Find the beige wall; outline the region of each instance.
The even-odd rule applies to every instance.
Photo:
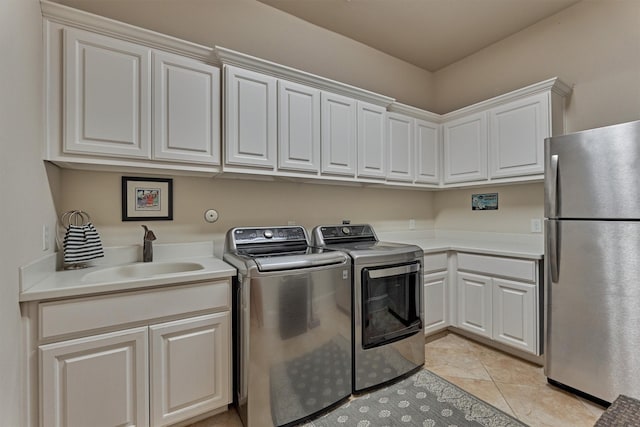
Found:
[[[435,86],[437,109],[440,114],[555,76],[574,86],[567,111],[567,131],[575,131],[640,119],[640,86],[638,82],[640,75],[640,0],[585,0],[522,31],[435,73]]]
[[[416,227],[429,229],[433,228],[433,193],[408,190],[398,190],[282,182],[271,182],[231,179],[216,179],[185,177],[174,177],[174,221],[147,222],[158,237],[157,243],[199,241],[209,240],[214,236],[223,234],[231,227],[253,225],[281,225],[293,221],[310,229],[315,225],[340,222],[347,218],[354,223],[367,222],[382,230],[408,229],[409,219],[416,219]],[[64,189],[60,206],[62,210],[77,209],[87,210],[91,215],[107,246],[126,244],[141,244],[142,232],[139,222],[121,223],[121,174],[65,170],[62,174]],[[212,224],[204,222],[204,211],[210,208],[217,209],[221,218]]]
[[[585,0],[555,15],[435,73],[437,112],[444,113],[557,75],[574,88],[566,110],[566,131],[570,132],[640,119],[640,0]],[[463,190],[438,193],[435,199],[435,227],[439,229],[452,229],[528,233],[530,229],[530,218],[543,217],[543,184],[495,188],[500,194],[500,209],[496,212],[472,212],[469,207],[471,192],[491,192],[490,189]]]
[[[530,233],[530,219],[543,219],[544,214],[543,203],[544,192],[542,183],[534,183],[505,186],[484,187],[469,189],[450,190],[436,193],[434,202],[435,228],[442,230],[456,230],[511,233]],[[471,195],[478,193],[498,193],[499,210],[471,211]]]
[[[51,192],[45,167],[40,159],[43,130],[42,59],[41,19],[39,2],[35,0],[0,0],[0,53],[2,65],[0,69],[0,92],[2,96],[0,103],[0,145],[2,152],[0,161],[0,344],[0,426],[19,426],[26,425],[23,415],[23,393],[25,383],[20,321],[19,292],[19,266],[26,264],[45,254],[42,250],[42,225],[47,224],[53,229],[55,217]],[[53,169],[52,178],[56,181],[59,174]]]
[[[348,38],[316,26],[254,0],[139,0],[134,2],[127,0],[57,0],[61,3],[104,16],[208,46],[218,45],[356,86],[395,98],[401,102],[427,109],[434,108],[432,78],[431,73]]]

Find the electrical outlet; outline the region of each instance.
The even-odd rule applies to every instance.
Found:
[[[294,220],[290,220],[287,222],[288,226],[294,226],[296,225],[296,221]]]
[[[415,223],[415,219],[409,219],[409,229],[411,230],[415,229],[416,225]]]
[[[539,219],[531,219],[531,224],[530,231],[533,233],[541,233],[542,231],[542,221]]]
[[[49,225],[47,224],[43,224],[42,231],[42,250],[46,252],[49,248],[49,239],[50,241],[49,234]]]

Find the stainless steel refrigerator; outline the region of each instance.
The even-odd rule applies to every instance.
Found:
[[[640,120],[551,138],[545,140],[545,278],[546,324],[545,373],[550,383],[565,386],[610,404],[620,393],[640,399]]]

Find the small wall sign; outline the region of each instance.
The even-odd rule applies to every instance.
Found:
[[[485,193],[483,194],[472,194],[471,202],[471,206],[472,210],[498,210],[498,193]]]

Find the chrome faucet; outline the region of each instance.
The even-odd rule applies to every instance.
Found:
[[[153,249],[152,242],[157,239],[152,230],[148,229],[147,225],[140,225],[144,228],[145,232],[143,239],[143,262],[149,262],[153,261]]]

